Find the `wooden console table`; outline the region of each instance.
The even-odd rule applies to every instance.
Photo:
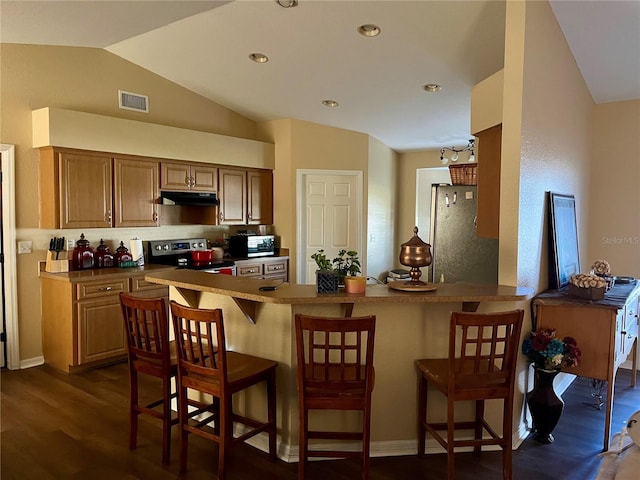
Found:
[[[566,288],[546,291],[535,297],[532,301],[534,320],[534,328],[555,328],[558,337],[573,336],[582,351],[582,362],[578,367],[566,369],[567,373],[607,381],[607,395],[603,450],[608,450],[609,442],[615,377],[618,367],[632,354],[632,371],[631,386],[635,387],[637,371],[638,323],[638,314],[640,290],[640,281],[636,280],[631,283],[615,285],[605,296],[603,300],[591,301],[569,296]]]

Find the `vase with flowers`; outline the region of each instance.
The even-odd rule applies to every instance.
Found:
[[[533,421],[534,439],[542,443],[552,443],[554,439],[551,433],[557,424],[564,409],[564,401],[558,396],[553,388],[553,381],[562,368],[571,368],[579,365],[582,355],[575,339],[571,337],[557,338],[555,329],[541,329],[531,333],[530,338],[524,340],[522,350],[534,367],[534,387],[532,391],[527,393],[526,398]]]

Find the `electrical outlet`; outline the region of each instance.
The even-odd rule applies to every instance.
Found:
[[[22,241],[18,242],[18,254],[28,254],[32,253],[32,241]]]
[[[75,247],[75,240],[71,239],[68,239],[67,242],[67,250],[73,250]]]

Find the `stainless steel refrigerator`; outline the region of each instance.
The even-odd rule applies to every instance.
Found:
[[[429,281],[439,283],[443,278],[445,283],[458,282],[497,284],[498,272],[498,239],[481,238],[476,236],[477,208],[477,187],[460,185],[432,185],[432,192],[430,244],[431,242],[433,260],[428,273]]]

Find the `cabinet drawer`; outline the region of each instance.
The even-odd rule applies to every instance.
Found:
[[[623,338],[622,340],[623,344],[623,352],[626,356],[633,352],[632,351],[633,344],[638,335],[638,323],[634,323],[629,326],[630,327],[622,332]]]
[[[281,262],[269,262],[264,264],[264,274],[267,275],[287,272],[287,264],[286,260]]]
[[[78,284],[77,289],[78,287],[77,296],[78,300],[89,298],[94,298],[115,295],[119,295],[120,292],[128,292],[128,278],[123,278],[121,279],[113,280],[108,282],[84,283]]]
[[[237,267],[237,276],[258,276],[262,275],[262,263],[254,263],[252,264],[243,264]]]
[[[623,325],[623,329],[630,329],[634,325],[638,326],[638,304],[637,299],[628,303],[625,308],[625,320]]]
[[[149,282],[144,279],[144,277],[132,277],[131,280],[131,292],[135,292],[153,290],[162,288],[163,286],[156,283]],[[168,292],[168,287],[165,287],[167,290]]]

